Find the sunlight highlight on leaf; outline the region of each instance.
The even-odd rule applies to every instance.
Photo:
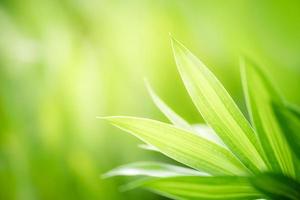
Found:
[[[208,174],[203,172],[201,172],[188,168],[173,165],[157,162],[134,162],[136,163],[132,163],[125,165],[120,166],[110,171],[102,176],[106,178],[114,176],[140,176],[161,177],[183,176],[191,175],[190,176],[194,175],[195,176],[208,176]]]
[[[146,86],[149,93],[152,99],[155,104],[164,115],[176,126],[189,130],[193,130],[193,129],[189,123],[187,122],[180,116],[176,113],[167,105],[166,105],[164,101],[160,99],[158,95],[153,90],[148,82],[146,82]]]
[[[250,173],[245,166],[230,152],[226,149],[194,134],[186,130],[175,127],[175,126],[153,120],[141,118],[129,117],[107,117],[102,119],[110,121],[114,125],[132,134],[147,143],[154,146],[161,152],[169,157],[195,169],[215,175],[245,175]]]
[[[192,125],[191,125],[175,112],[162,100],[160,98],[153,90],[148,82],[146,82],[146,85],[150,95],[152,99],[155,104],[160,110],[174,125],[187,130],[195,133],[201,136],[202,137],[222,146],[227,148],[223,141],[220,138],[214,131],[213,129],[204,124]]]
[[[175,60],[179,71],[186,88],[190,95],[194,103],[204,119],[215,131],[231,150],[243,163],[246,166],[253,172],[265,171],[267,168],[265,161],[263,159],[263,153],[259,141],[250,125],[232,99],[222,85],[217,79],[200,60],[196,57],[186,48],[173,38],[172,43]]]

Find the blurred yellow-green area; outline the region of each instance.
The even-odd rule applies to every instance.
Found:
[[[148,152],[136,146],[142,142],[96,118],[96,116],[117,115],[128,115],[146,117],[167,121],[155,107],[145,89],[143,78],[147,78],[159,95],[176,111],[193,124],[203,121],[192,104],[180,80],[173,58],[169,37],[169,33],[183,43],[205,62],[226,87],[237,103],[244,110],[244,103],[239,74],[239,57],[247,54],[261,64],[285,97],[293,103],[300,104],[300,5],[299,1],[229,0],[225,1],[135,0],[0,0],[0,176],[0,199],[7,200],[99,199],[108,200],[128,199],[133,200],[164,199],[146,191],[138,190],[123,193],[119,192],[119,187],[129,180],[124,178],[101,179],[101,174],[116,166],[134,161],[157,160],[171,161],[156,153]]]

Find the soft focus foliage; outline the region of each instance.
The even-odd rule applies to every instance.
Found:
[[[298,1],[261,1],[257,0],[231,1],[130,0],[126,1],[109,0],[105,1],[79,0],[29,0],[25,2],[18,0],[1,0],[0,5],[0,191],[0,199],[16,199],[20,200],[35,199],[139,199],[159,199],[159,197],[138,191],[120,194],[118,188],[122,179],[101,180],[98,176],[115,166],[137,160],[163,160],[157,154],[136,149],[138,141],[118,130],[96,120],[95,116],[127,114],[165,120],[152,103],[144,87],[143,78],[147,77],[160,95],[182,116],[190,122],[197,123],[202,121],[186,94],[175,68],[169,41],[169,32],[181,40],[207,63],[221,80],[240,107],[245,108],[242,99],[241,84],[239,80],[238,63],[239,56],[245,53],[262,63],[287,99],[296,104],[300,104],[299,82],[300,78],[300,50],[299,5]]]
[[[296,200],[300,199],[299,164],[299,155],[298,142],[293,142],[293,138],[298,139],[300,123],[299,118],[299,107],[289,102],[277,92],[277,88],[272,83],[260,67],[251,60],[243,58],[241,62],[241,73],[247,105],[247,110],[251,118],[251,125],[246,119],[221,83],[203,62],[178,41],[171,38],[173,51],[179,73],[190,96],[195,106],[207,124],[201,127],[209,126],[210,128],[200,130],[191,125],[182,118],[162,101],[150,88],[149,92],[154,102],[164,115],[169,119],[172,124],[168,124],[153,120],[142,118],[121,116],[107,117],[101,117],[117,127],[135,136],[157,151],[175,160],[204,174],[196,174],[176,173],[178,165],[166,170],[172,174],[167,176],[160,172],[160,167],[155,169],[151,163],[139,165],[138,173],[129,173],[138,170],[135,163],[119,167],[107,173],[110,176],[137,176],[142,177],[124,187],[130,189],[141,186],[153,192],[172,199],[181,200],[203,200],[214,199],[225,200],[234,199],[238,200],[251,199],[279,199]],[[208,140],[208,137],[212,132],[219,137],[218,140]],[[199,131],[208,133],[199,135]],[[216,141],[222,140],[221,146]],[[153,177],[148,179],[142,178],[146,176]]]

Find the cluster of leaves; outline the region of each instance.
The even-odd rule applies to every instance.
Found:
[[[251,123],[249,123],[220,82],[203,63],[178,41],[172,38],[172,45],[177,66],[185,86],[193,102],[208,125],[191,125],[177,114],[160,99],[148,85],[148,89],[155,104],[162,111],[172,124],[163,123],[158,121],[143,118],[129,117],[104,117],[112,124],[137,137],[147,144],[142,146],[147,149],[157,151],[187,166],[183,167],[154,162],[141,162],[124,165],[109,172],[104,176],[138,176],[138,180],[127,184],[126,188],[142,187],[159,194],[174,199],[189,199],[193,200],[210,199],[300,199],[299,167],[300,151],[300,113],[298,108],[284,100],[275,89],[259,67],[249,59],[245,59],[241,64],[241,70],[244,92]]]

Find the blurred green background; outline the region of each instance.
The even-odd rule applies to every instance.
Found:
[[[166,121],[152,103],[145,89],[143,79],[147,78],[161,97],[172,107],[189,121],[195,123],[202,121],[184,89],[176,70],[169,41],[169,32],[184,44],[206,63],[223,83],[239,105],[244,111],[244,106],[239,74],[239,57],[246,53],[263,65],[265,69],[287,99],[296,104],[300,104],[300,22],[299,1],[230,0],[224,1],[136,0],[111,0],[107,1],[85,0],[0,0],[0,175],[0,199],[6,200],[99,199],[111,200],[126,199],[164,199],[142,190],[120,193],[118,188],[128,179],[118,178],[104,180],[100,178],[101,174],[116,166],[134,161],[155,160],[167,160],[163,156],[142,150],[136,146],[141,143],[129,135],[97,119],[96,116],[115,115],[129,115],[153,118]]]

